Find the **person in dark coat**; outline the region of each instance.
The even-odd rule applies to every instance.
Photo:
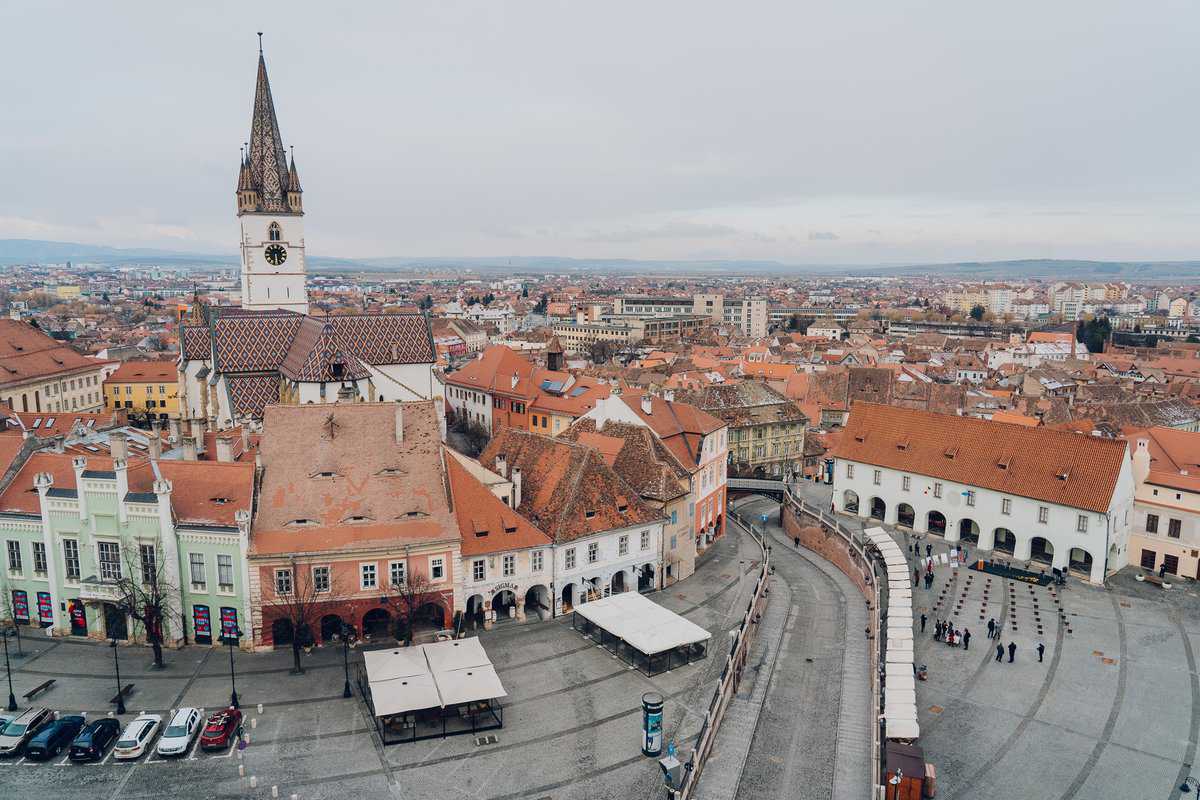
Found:
[[[925,632],[927,618],[926,614],[922,613],[920,618],[921,630],[922,633]]]
[[[919,570],[915,568],[914,569],[914,585],[918,585],[919,581]]]
[[[994,618],[989,618],[987,625],[988,631],[988,638],[990,639],[994,638],[995,630],[995,622]]]
[[[932,545],[928,542],[926,545],[926,554],[927,556],[931,556],[932,549]]]
[[[1037,646],[1038,658],[1039,663],[1043,661],[1043,657],[1045,649],[1045,643],[1039,642]]]
[[[1004,650],[1003,645],[997,643],[996,650],[996,655],[995,662],[1001,662],[1003,658]]]
[[[964,628],[962,636],[963,647],[965,651],[969,650],[969,644],[971,636],[969,629]]]
[[[800,539],[797,535],[797,537],[794,537],[794,545],[797,550],[798,548],[800,543]]]
[[[1013,663],[1014,658],[1017,647],[1015,643],[1010,641],[1009,646],[1008,644],[1009,663]]]

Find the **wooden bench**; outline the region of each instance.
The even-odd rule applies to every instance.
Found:
[[[27,692],[23,695],[24,699],[29,700],[39,693],[50,688],[56,681],[56,679],[50,679]]]
[[[115,695],[110,701],[111,704],[115,704],[123,697],[128,697],[133,691],[135,684],[130,683],[123,686],[117,695]]]

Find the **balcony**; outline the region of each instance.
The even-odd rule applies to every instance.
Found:
[[[96,575],[91,575],[80,582],[78,594],[80,599],[86,602],[91,601],[118,602],[122,599],[116,582],[99,579]]]

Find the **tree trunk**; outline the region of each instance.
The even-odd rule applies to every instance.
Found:
[[[304,670],[301,664],[301,649],[298,638],[294,638],[293,641],[292,646],[294,662],[294,667],[291,674],[304,674]]]
[[[154,666],[160,669],[164,667],[163,658],[163,651],[161,643],[158,641],[158,637],[154,637],[152,643],[152,647],[154,655]]]

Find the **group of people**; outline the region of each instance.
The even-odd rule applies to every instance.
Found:
[[[954,646],[962,645],[964,650],[969,650],[969,645],[971,634],[968,628],[959,629],[955,627],[952,620],[935,620],[934,639]],[[922,614],[920,618],[921,632],[925,632],[927,621],[927,615]]]

